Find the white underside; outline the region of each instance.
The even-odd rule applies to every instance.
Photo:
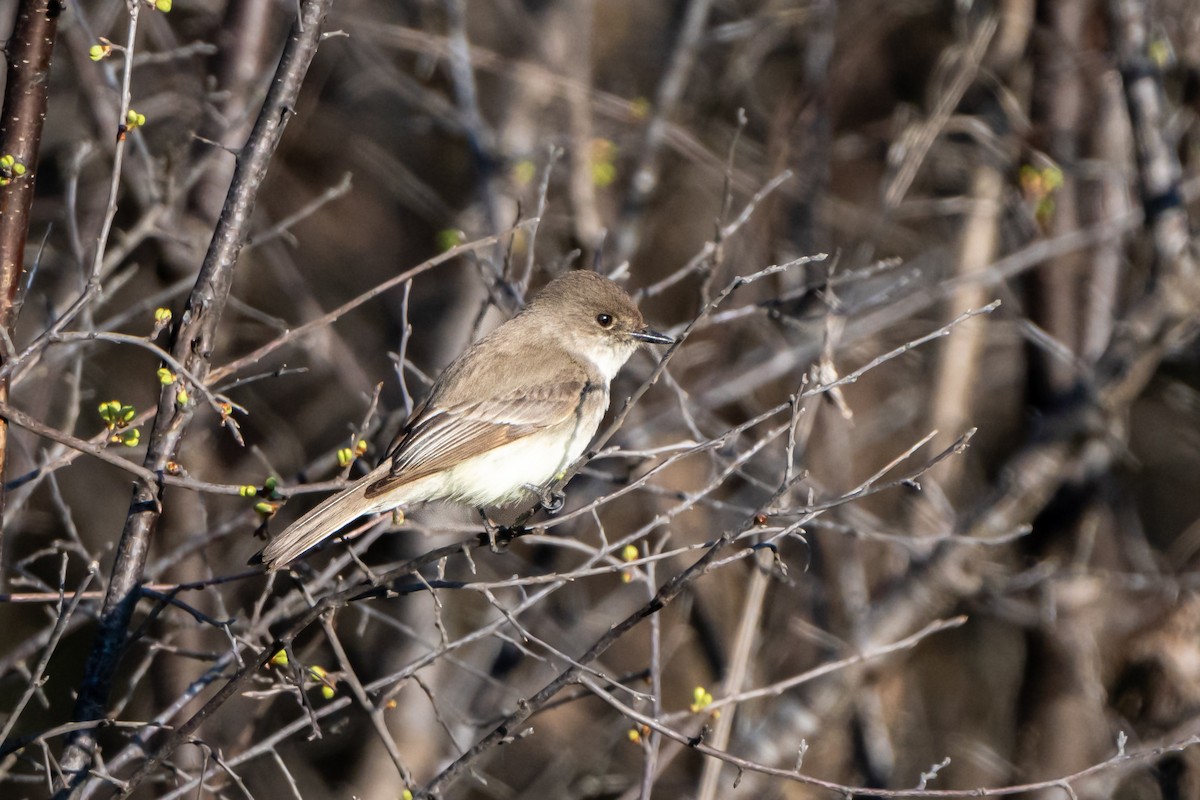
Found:
[[[498,506],[513,502],[526,495],[530,487],[539,487],[548,483],[580,456],[588,444],[596,426],[583,420],[569,439],[560,438],[556,433],[537,433],[467,460],[443,472],[418,480],[379,498],[380,504],[374,511],[383,511],[402,505],[435,500],[450,500],[480,507]]]
[[[402,486],[378,498],[371,509],[361,513],[382,512],[400,506],[435,500],[450,500],[480,507],[504,505],[521,499],[529,489],[544,486],[561,473],[583,453],[599,425],[607,406],[606,401],[597,407],[592,418],[577,420],[570,436],[563,438],[559,430],[537,433],[462,462],[445,471]],[[619,345],[601,348],[585,353],[601,376],[605,388],[637,346]]]

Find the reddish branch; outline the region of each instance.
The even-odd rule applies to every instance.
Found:
[[[194,287],[172,335],[171,355],[201,382],[209,372],[216,334],[233,278],[233,270],[248,233],[248,224],[271,159],[279,143],[321,36],[320,29],[332,0],[307,0],[293,25],[270,90],[246,144],[238,154],[236,168],[214,235]],[[78,721],[102,719],[108,698],[136,603],[141,595],[140,585],[151,540],[161,513],[163,482],[140,477],[135,481],[132,500],[117,551],[96,637],[89,655],[73,718]],[[162,389],[143,467],[160,476],[175,456],[195,410],[194,400],[180,401],[178,383]],[[58,787],[57,799],[74,796],[86,781],[96,744],[93,728],[78,731],[69,741],[63,755],[61,770],[67,785]]]
[[[6,90],[0,117],[0,156],[11,156],[14,166],[7,169],[11,182],[0,188],[0,358],[0,366],[11,358],[16,296],[23,271],[25,246],[29,227],[29,214],[33,199],[38,152],[46,113],[50,66],[57,29],[57,19],[62,7],[59,0],[20,0],[12,35],[7,46],[8,66]],[[5,473],[8,424],[0,419],[0,477]],[[0,402],[8,402],[9,380],[6,375],[0,381]],[[3,509],[4,492],[0,485],[0,514]]]

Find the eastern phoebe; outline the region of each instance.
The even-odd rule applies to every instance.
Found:
[[[611,280],[589,271],[573,271],[554,279],[517,315],[466,349],[438,378],[425,402],[418,407],[390,446],[380,465],[345,490],[328,498],[291,525],[251,560],[272,570],[284,566],[358,517],[426,501],[451,500],[483,508],[512,503],[560,475],[584,450],[596,432],[609,403],[609,383],[641,343],[671,344],[672,338],[648,328],[630,296]]]

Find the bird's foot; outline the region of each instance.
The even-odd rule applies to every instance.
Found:
[[[542,508],[548,513],[552,515],[556,514],[562,510],[565,504],[565,492],[554,490],[548,490],[540,497],[539,501]]]
[[[511,541],[526,530],[521,526],[512,527],[499,525],[489,518],[483,510],[478,509],[484,525],[489,549],[494,553],[498,554],[504,552]]]
[[[499,527],[487,515],[483,509],[478,509],[487,537],[490,550],[494,553],[500,552],[498,544],[498,535]]]
[[[530,485],[526,487],[538,498],[538,506],[549,514],[553,515],[561,511],[565,504],[565,493],[550,487],[540,487]]]

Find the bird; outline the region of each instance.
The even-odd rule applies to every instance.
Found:
[[[673,345],[674,339],[647,326],[633,298],[615,282],[590,270],[573,270],[551,280],[519,313],[465,349],[438,377],[425,401],[415,409],[375,469],[301,516],[249,561],[272,571],[284,567],[358,518],[430,501],[447,500],[484,509],[514,504],[562,475],[591,442],[608,407],[612,379],[642,344]]]

